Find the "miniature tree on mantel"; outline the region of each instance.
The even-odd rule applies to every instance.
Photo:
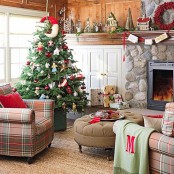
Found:
[[[18,91],[24,99],[30,99],[34,98],[39,99],[51,99],[55,100],[55,108],[67,110],[65,109],[83,110],[87,103],[87,99],[85,90],[84,77],[81,73],[81,70],[74,65],[77,62],[73,59],[72,50],[68,48],[65,37],[64,32],[58,30],[58,23],[55,18],[51,17],[43,17],[40,22],[45,25],[38,27],[34,35],[33,41],[31,41],[31,48],[29,48],[29,53],[27,59],[26,65],[23,69],[20,80],[16,85]]]

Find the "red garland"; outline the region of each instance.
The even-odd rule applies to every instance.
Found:
[[[163,20],[162,17],[165,11],[171,9],[173,9],[174,11],[174,2],[165,2],[164,4],[160,5],[159,6],[155,12],[154,19],[155,23],[160,27],[158,28],[165,30],[169,30],[173,28],[174,26],[174,21],[168,24],[163,24]]]

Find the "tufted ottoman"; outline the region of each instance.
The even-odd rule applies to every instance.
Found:
[[[111,150],[115,147],[115,134],[113,131],[113,126],[114,122],[107,121],[103,121],[96,123],[92,124],[88,124],[91,119],[88,114],[87,116],[84,116],[75,120],[74,125],[74,138],[75,140],[79,146],[79,149],[81,153],[82,151],[82,146],[94,147],[101,148],[106,148],[104,149],[108,150],[108,155],[107,159],[110,160],[110,154]],[[124,111],[120,112],[125,115],[125,119],[135,122],[140,125],[143,126],[144,124],[143,118],[141,114],[134,113],[130,112],[122,112]]]

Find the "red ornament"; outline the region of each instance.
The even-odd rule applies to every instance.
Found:
[[[165,30],[169,30],[173,28],[174,28],[174,19],[171,23],[167,24],[164,24],[163,22],[162,15],[163,15],[165,11],[170,10],[174,10],[174,2],[166,2],[158,6],[157,10],[155,11],[154,20],[155,24],[159,26],[159,28]]]
[[[28,61],[27,60],[26,65],[30,65],[30,63],[32,62]]]
[[[40,80],[36,79],[35,78],[34,83],[38,83],[38,81]]]
[[[81,86],[81,89],[86,89],[86,86],[82,85],[84,86]]]
[[[16,88],[12,88],[12,92],[16,92],[18,90]]]
[[[75,76],[73,75],[71,75],[69,79],[73,81],[75,80]]]
[[[68,94],[72,94],[72,91],[70,86],[68,86],[67,85],[66,90]]]
[[[69,62],[69,60],[67,59],[63,61],[65,62],[64,63],[68,64]]]
[[[47,52],[45,53],[46,57],[51,58],[52,56],[53,55],[49,52]]]
[[[48,86],[49,85],[45,86],[45,90],[49,90],[51,88]]]
[[[65,52],[68,48],[68,46],[67,45],[63,45],[62,47]]]
[[[67,33],[63,30],[61,30],[61,34],[63,35]]]
[[[79,80],[83,79],[83,75],[82,74],[78,74],[77,77]]]

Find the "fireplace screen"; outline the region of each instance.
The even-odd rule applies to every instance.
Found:
[[[173,82],[174,74],[174,62],[166,62],[154,61],[150,61],[148,62],[147,71],[148,82],[147,101],[147,107],[148,109],[163,110],[165,109],[165,104],[168,102],[172,102],[174,97],[173,98],[174,80]]]
[[[169,101],[169,102],[173,101],[173,71],[171,70],[153,70],[153,100],[162,101]]]

